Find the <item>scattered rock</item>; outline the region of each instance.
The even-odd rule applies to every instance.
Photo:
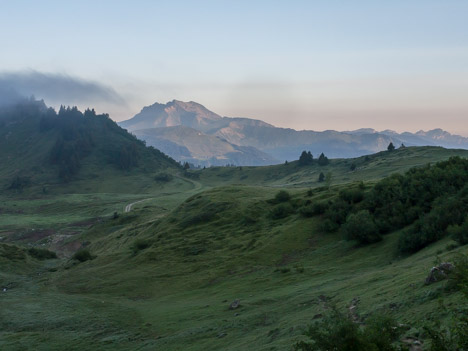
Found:
[[[408,337],[404,339],[403,338],[403,343],[407,344],[408,347],[410,351],[423,351],[423,343],[422,341],[412,337]]]
[[[449,273],[455,268],[453,264],[448,262],[444,262],[439,265],[435,267],[432,267],[428,276],[426,277],[425,282],[426,285],[440,281],[446,279]]]
[[[240,305],[240,301],[241,300],[237,299],[235,300],[230,304],[229,309],[232,310],[237,309]]]
[[[216,336],[219,338],[222,338],[228,335],[225,333],[220,333]]]
[[[235,315],[236,317],[239,316],[239,313],[235,313],[234,317]]]
[[[355,297],[351,302],[350,306],[348,308],[349,313],[351,320],[355,323],[359,323],[360,321],[359,315],[357,313],[357,306],[360,301],[361,300],[357,297]]]

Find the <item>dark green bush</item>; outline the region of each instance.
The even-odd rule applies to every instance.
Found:
[[[171,174],[163,172],[162,172],[155,174],[154,180],[158,182],[170,182],[173,178],[173,176]]]
[[[328,202],[324,201],[318,201],[313,204],[313,211],[314,215],[320,215],[325,214],[329,207],[329,206]]]
[[[468,255],[459,254],[455,259],[453,263],[454,269],[450,272],[447,287],[450,291],[452,289],[459,290],[464,293],[464,295],[468,298]]]
[[[460,225],[451,225],[447,228],[447,232],[449,236],[451,236],[453,240],[457,241],[460,245],[464,245],[468,244],[468,216],[464,218],[464,222]]]
[[[24,260],[26,257],[24,250],[25,252],[25,250],[14,245],[4,244],[0,244],[0,257],[2,257],[11,260]]]
[[[354,214],[350,214],[342,228],[344,233],[347,240],[357,240],[359,243],[364,244],[373,243],[381,240],[382,238],[379,232],[377,227],[374,222],[372,217],[368,210],[362,210]]]
[[[275,196],[275,200],[277,203],[286,202],[290,200],[291,198],[290,193],[284,190],[280,190]]]
[[[451,322],[448,326],[442,327],[439,322],[433,323],[433,325],[425,325],[424,330],[426,335],[430,340],[430,351],[461,351],[468,350],[468,316],[467,311],[462,311],[462,315],[453,317]]]
[[[398,338],[402,332],[395,320],[388,316],[373,316],[366,321],[366,327],[361,327],[352,321],[344,314],[334,309],[332,312],[325,316],[322,320],[311,325],[305,333],[311,340],[298,342],[294,346],[294,350],[311,351],[327,351],[331,350],[342,351],[395,351],[400,349],[393,344]]]
[[[313,217],[314,215],[313,207],[310,205],[305,205],[307,206],[302,206],[299,210],[299,212],[302,216],[307,217]]]
[[[319,201],[311,204],[307,204],[299,209],[299,213],[305,217],[311,217],[319,215],[323,215],[327,211],[329,206],[328,202],[324,201]]]
[[[79,249],[72,257],[72,258],[81,262],[83,262],[94,259],[95,257],[91,255],[90,251],[87,249]]]
[[[399,230],[409,226],[399,238],[399,249],[403,252],[413,253],[446,236],[450,235],[462,245],[468,243],[468,237],[466,213],[468,212],[468,160],[457,157],[453,157],[448,160],[432,165],[410,169],[406,174],[394,174],[378,182],[369,192],[364,194],[365,187],[363,183],[350,189],[342,190],[337,198],[331,200],[323,215],[324,219],[322,226],[326,231],[333,231],[342,226],[344,232],[349,232],[349,224],[347,229],[344,224],[350,214],[363,210],[367,210],[379,234],[371,237],[367,235],[357,233],[347,236],[355,237],[362,242],[372,242],[380,239],[380,234]],[[304,215],[310,215],[310,209],[303,209]]]
[[[28,250],[28,254],[33,257],[39,260],[53,259],[57,258],[57,256],[55,252],[50,251],[46,249],[36,248],[31,248]]]
[[[131,247],[133,254],[137,254],[138,252],[143,250],[151,246],[151,242],[148,240],[140,239],[136,239],[138,240],[135,240]]]
[[[442,198],[434,202],[434,206],[431,211],[416,221],[413,226],[402,234],[399,241],[399,247],[400,251],[410,253],[415,252],[440,239],[452,231],[455,231],[454,236],[462,241],[465,234],[460,228],[460,224],[463,223],[467,207],[461,199],[452,197],[450,198]]]
[[[349,203],[357,203],[361,202],[364,198],[364,192],[362,189],[356,188],[353,188],[349,189],[344,189],[340,191],[339,196],[340,198]]]
[[[345,201],[341,199],[337,199],[329,205],[324,215],[327,219],[339,226],[345,222],[348,215],[352,209],[351,205]]]
[[[340,225],[333,221],[329,219],[325,219],[322,223],[321,228],[323,231],[329,233],[337,231],[340,227]]]
[[[288,216],[294,212],[294,210],[292,206],[288,203],[281,203],[272,209],[271,215],[273,219],[279,219],[284,218]]]

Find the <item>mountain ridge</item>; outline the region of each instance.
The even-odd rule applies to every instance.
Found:
[[[316,156],[323,152],[330,157],[356,157],[385,150],[391,142],[397,147],[403,144],[407,146],[440,146],[450,148],[463,148],[468,149],[468,138],[451,134],[439,128],[427,131],[409,132],[398,133],[392,130],[377,131],[371,128],[363,128],[351,131],[343,131],[329,130],[323,131],[303,130],[299,131],[291,128],[282,128],[274,126],[261,120],[242,117],[222,117],[198,103],[192,101],[188,102],[174,100],[165,104],[156,103],[150,106],[145,107],[131,119],[118,123],[124,128],[137,134],[150,145],[161,145],[160,141],[156,142],[157,136],[150,136],[150,132],[145,130],[153,128],[165,128],[180,125],[192,128],[206,134],[219,137],[231,144],[241,147],[253,147],[260,153],[268,154],[277,163],[295,160],[303,150],[309,150]],[[163,147],[162,151],[181,161],[176,154]],[[199,145],[184,145],[189,153]],[[180,141],[165,139],[177,145],[181,146]],[[265,165],[263,161],[259,160],[252,165]],[[230,159],[226,156],[227,163],[237,163]],[[198,157],[194,157],[195,164]]]

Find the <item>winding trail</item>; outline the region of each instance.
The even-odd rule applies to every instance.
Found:
[[[135,204],[140,203],[151,199],[155,199],[153,198],[145,198],[147,199],[143,199],[129,204],[124,207],[124,212],[126,213],[130,212],[132,208]]]

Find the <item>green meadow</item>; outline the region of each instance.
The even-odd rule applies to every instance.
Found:
[[[468,157],[468,151],[428,147],[409,147],[352,159],[334,159],[327,165],[300,166],[297,162],[267,167],[218,167],[196,170],[170,169],[167,179],[158,178],[154,172],[130,172],[53,184],[45,188],[34,185],[21,191],[3,191],[0,197],[0,290],[0,350],[292,350],[295,343],[307,339],[303,334],[306,328],[334,308],[347,313],[351,305],[361,319],[376,313],[392,316],[404,329],[401,339],[402,345],[410,345],[416,339],[424,349],[430,350],[430,342],[424,327],[430,325],[450,326],[455,315],[467,307],[466,296],[459,290],[449,289],[447,280],[428,285],[423,284],[431,268],[441,262],[452,261],[460,254],[468,254],[467,245],[461,246],[447,236],[412,254],[402,254],[397,248],[402,229],[385,234],[380,242],[363,245],[345,239],[341,230],[324,231],[322,216],[304,216],[301,209],[308,205],[336,199],[341,191],[355,187],[362,182],[363,191],[368,192],[376,182],[394,173],[403,173],[411,168],[445,160],[453,156]],[[40,260],[29,252],[31,248],[49,249],[57,254],[58,258]],[[81,261],[73,255],[80,250],[87,250],[91,259]],[[279,201],[276,197],[280,190],[288,191],[289,198]],[[318,182],[320,172],[329,175],[327,182]],[[241,305],[232,311],[229,306],[237,298]],[[133,203],[128,213],[124,208]]]

